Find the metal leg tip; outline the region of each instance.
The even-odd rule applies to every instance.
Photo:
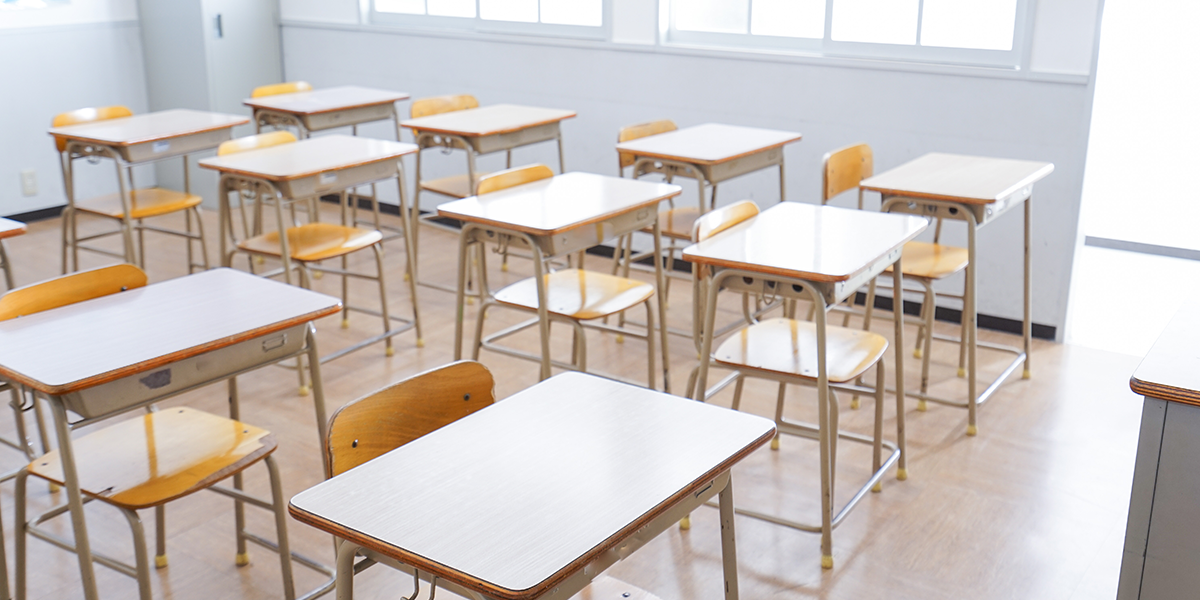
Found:
[[[907,480],[908,476],[908,472],[906,468],[898,468],[896,477],[898,481],[903,481]]]
[[[882,490],[882,482],[880,481],[875,483],[871,490],[874,493],[880,493]]]
[[[508,272],[508,267],[507,263],[502,263],[501,266],[501,271],[504,272]]]
[[[313,279],[322,279],[323,277],[323,272],[321,271],[314,271],[312,274]]]
[[[310,391],[309,385],[301,385],[298,391],[300,396],[308,396]]]
[[[474,298],[469,296],[468,296],[465,301],[466,305],[470,306],[474,305]]]
[[[343,320],[342,318],[340,325],[342,329],[349,329],[350,325],[350,322],[348,318],[344,318]]]
[[[615,339],[617,343],[623,343],[625,339],[624,335],[622,334],[618,334]]]
[[[682,518],[679,522],[679,526],[680,530],[684,530],[685,531],[690,529],[690,515],[689,515]]]
[[[968,436],[976,436],[978,431],[977,426],[972,424],[973,425],[968,425],[967,430],[967,432],[966,432]]]
[[[408,282],[410,279],[410,273],[406,272],[403,277],[403,281]]]
[[[772,439],[770,446],[770,449],[775,451],[779,450],[780,446],[780,440],[778,436]]]
[[[391,346],[387,346],[385,350],[385,356],[390,357],[394,356],[395,352],[395,348]]]
[[[834,566],[834,561],[832,555],[822,555],[821,560],[821,565],[822,569],[832,569]]]
[[[923,358],[923,351],[920,349],[916,349],[913,353],[914,358],[919,359]]]
[[[1032,375],[1030,370],[1028,369],[1024,369],[1022,375],[1022,379],[1027,379],[1025,380],[1031,379]]]
[[[851,400],[850,404],[850,408],[853,410],[858,410],[860,407],[860,400],[856,397]]]
[[[165,555],[156,555],[154,560],[156,569],[162,569],[168,567],[168,557]]]
[[[419,348],[424,348],[425,346],[425,342],[424,338],[418,338],[416,341],[416,347]]]
[[[917,407],[918,412],[926,412],[928,409],[928,405],[927,401],[923,400],[918,400]]]
[[[236,554],[235,559],[235,565],[239,567],[245,566],[250,563],[250,557],[247,551],[246,553],[240,553]]]
[[[959,368],[957,371],[957,377],[960,378],[965,378],[966,376],[966,370],[963,368]]]
[[[260,256],[255,256],[253,261],[257,264],[263,264],[265,261],[264,257]]]

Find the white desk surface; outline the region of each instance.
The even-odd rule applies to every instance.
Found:
[[[771,420],[580,373],[565,372],[293,497],[289,511],[299,520],[469,588],[503,598],[534,598],[558,583],[687,496],[699,490],[773,436],[775,428]]]
[[[620,151],[632,153],[636,155],[699,164],[716,164],[799,141],[802,137],[801,133],[719,124],[704,124],[617,144],[616,148]]]
[[[49,395],[59,395],[87,388],[313,320],[337,312],[341,304],[339,299],[229,269],[216,269],[11,320],[0,322],[0,378],[21,383]]]
[[[1053,163],[936,153],[930,153],[895,168],[861,181],[862,190],[879,192],[888,196],[899,196],[953,201],[969,204],[988,204],[996,202],[1040,180],[1054,171]]]
[[[1130,380],[1131,389],[1140,395],[1200,406],[1200,344],[1196,343],[1200,335],[1200,302],[1189,302],[1176,314],[1137,368]]]
[[[48,131],[54,137],[84,141],[109,146],[124,146],[160,140],[165,140],[215,130],[229,128],[248,123],[249,117],[184,109],[173,109],[95,122],[52,128]]]
[[[491,193],[449,202],[438,206],[438,215],[461,220],[485,224],[536,235],[549,235],[583,226],[658,203],[681,193],[680,186],[586,173],[573,172]]]
[[[26,233],[26,227],[25,223],[1,217],[0,218],[0,239],[18,236]]]
[[[271,147],[204,159],[199,161],[200,167],[277,181],[298,179],[324,173],[387,160],[396,160],[405,155],[417,152],[418,148],[414,144],[339,134],[316,137]]]
[[[470,137],[479,137],[513,132],[560,121],[577,116],[574,111],[504,104],[500,104],[405,120],[400,123],[402,126],[427,132],[442,133]]]
[[[784,202],[773,206],[747,221],[683,250],[683,260],[697,263],[746,270],[816,282],[835,282],[849,280],[878,260],[912,240],[927,227],[929,221],[920,217],[849,209],[792,202]]]
[[[258,109],[265,109],[299,115],[311,115],[376,105],[392,103],[410,98],[410,94],[355,86],[342,86],[308,91],[245,99],[242,104]]]

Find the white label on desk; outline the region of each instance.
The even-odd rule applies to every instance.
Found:
[[[153,142],[152,147],[152,151],[156,154],[166,152],[170,147],[170,141],[159,141]]]
[[[335,183],[337,180],[337,173],[321,173],[319,176],[319,185],[327,185]]]

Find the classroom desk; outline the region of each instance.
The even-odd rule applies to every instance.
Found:
[[[26,232],[26,224],[6,218],[0,217],[0,267],[4,272],[5,283],[8,290],[14,287],[11,271],[11,266],[4,245],[3,240],[22,235]]]
[[[902,246],[920,234],[928,225],[927,219],[791,202],[779,203],[749,220],[683,250],[683,259],[715,270],[705,289],[697,290],[697,322],[702,323],[699,367],[694,397],[701,402],[707,398],[707,377],[712,355],[718,292],[721,288],[779,298],[813,301],[817,344],[818,427],[822,461],[822,555],[832,560],[831,531],[862,496],[861,491],[837,516],[833,515],[831,479],[826,476],[832,455],[830,437],[834,422],[830,416],[831,397],[826,362],[826,310],[848,297],[892,265],[894,283],[900,290]],[[903,311],[894,311],[895,376],[897,393],[897,444],[900,480],[907,477],[904,420]],[[740,511],[747,515],[806,531],[815,529],[760,513]],[[890,466],[890,459],[874,477]],[[874,478],[863,489],[873,486]]]
[[[1129,380],[1131,389],[1144,397],[1141,424],[1134,470],[1117,600],[1159,600],[1193,597],[1200,586],[1200,506],[1195,500],[1200,493],[1200,476],[1195,467],[1200,451],[1200,349],[1195,342],[1200,332],[1200,304],[1189,302],[1177,313]]]
[[[355,86],[342,86],[308,91],[244,99],[243,104],[252,108],[257,132],[261,132],[263,126],[297,127],[301,138],[307,138],[313,132],[347,126],[354,127],[355,135],[359,124],[383,120],[391,120],[395,128],[397,141],[400,140],[399,118],[395,108],[395,102],[410,99],[410,94]]]
[[[1023,378],[1031,377],[1029,362],[1032,324],[1031,235],[1033,185],[1054,171],[1053,163],[934,153],[930,153],[883,173],[861,181],[860,189],[882,194],[882,211],[919,215],[928,218],[957,220],[966,222],[968,259],[963,316],[966,322],[968,398],[966,402],[945,399],[922,393],[908,392],[920,399],[968,409],[969,413],[967,435],[976,435],[976,411],[1018,366],[1024,364]],[[1023,350],[999,345],[979,343],[977,339],[977,231],[1015,206],[1024,203],[1024,297]],[[1014,354],[1014,360],[981,394],[977,395],[977,350],[979,346]]]
[[[69,211],[74,211],[75,202],[72,157],[105,157],[113,159],[118,167],[118,199],[124,211],[124,261],[139,264],[132,238],[133,223],[130,218],[132,202],[130,192],[135,188],[128,167],[182,155],[184,162],[184,193],[191,193],[187,154],[213,149],[231,138],[233,127],[248,123],[249,119],[239,116],[182,109],[175,109],[95,122],[52,128],[48,131],[56,140],[65,141],[66,147],[61,153],[61,163]],[[78,269],[77,252],[74,256],[74,269]],[[63,273],[68,270],[64,253]],[[191,262],[191,247],[189,242],[189,262]]]
[[[446,590],[477,600],[488,598],[511,600],[570,598],[607,567],[626,557],[718,493],[726,600],[738,598],[731,467],[774,437],[772,421],[580,373],[563,373],[294,496],[288,510],[298,520],[343,539],[338,548],[337,599],[351,600],[355,552],[442,585]]]
[[[334,134],[271,147],[201,160],[200,165],[220,172],[220,248],[222,264],[229,267],[233,254],[228,250],[230,242],[236,247],[229,196],[230,192],[262,187],[278,203],[335,192],[342,192],[343,223],[347,208],[345,191],[360,185],[396,178],[400,195],[402,227],[405,232],[411,231],[403,209],[406,198],[402,157],[417,152],[417,147],[411,144]],[[409,285],[413,307],[413,320],[404,326],[327,356],[327,361],[368,344],[415,327],[421,340],[415,282],[410,277]],[[280,235],[279,240],[285,280],[291,284],[291,261],[287,235]],[[315,223],[285,228],[281,209],[276,208],[277,231],[297,231],[296,235],[319,227]],[[412,273],[415,265],[414,240],[405,234],[407,268]]]
[[[7,321],[0,322],[0,379],[46,397],[52,410],[82,579],[89,600],[96,600],[92,560],[70,433],[73,428],[103,420],[221,380],[228,380],[231,418],[238,419],[237,375],[304,354],[309,356],[318,436],[322,445],[326,436],[326,418],[313,320],[338,312],[341,303],[334,298],[227,269],[216,269]],[[80,417],[71,422],[68,410]]]
[[[660,173],[669,178],[684,177],[695,179],[699,186],[699,206],[701,214],[716,207],[716,185],[724,181],[759,170],[774,166],[779,168],[780,202],[785,199],[785,175],[783,146],[802,140],[801,133],[710,123],[642,138],[617,144],[617,151],[633,154],[635,158],[632,175],[635,179],[646,173]],[[706,209],[704,189],[706,184],[712,187],[711,197]]]
[[[499,191],[445,203],[438,207],[438,215],[461,220],[455,332],[455,360],[461,359],[466,277],[470,245],[494,242],[502,245],[523,244],[532,251],[533,277],[537,283],[538,321],[541,339],[541,380],[551,377],[550,322],[543,273],[545,259],[572,254],[633,231],[652,225],[655,249],[660,251],[662,241],[658,218],[658,203],[680,195],[682,189],[674,185],[644,182],[594,174],[573,172]],[[664,275],[660,261],[656,263],[656,281],[663,362],[664,390],[669,392],[669,357],[665,302],[663,297]],[[488,295],[486,277],[481,277],[481,294]]]

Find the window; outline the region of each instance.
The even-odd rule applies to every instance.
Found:
[[[831,56],[864,57],[1009,67],[1019,67],[1027,0],[663,0],[670,2],[669,21],[666,25],[666,39],[671,42],[700,45],[785,50]]]
[[[607,37],[605,13],[607,2],[603,0],[373,0],[372,17],[373,21],[420,27],[450,28],[467,30],[601,38]]]

